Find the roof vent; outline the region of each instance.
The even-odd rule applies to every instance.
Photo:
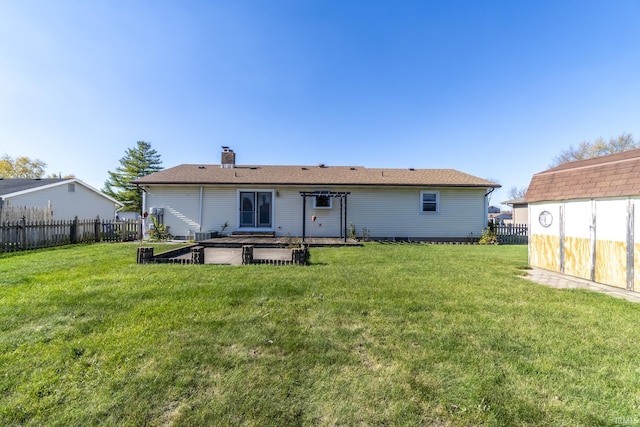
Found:
[[[328,167],[323,163],[321,163],[316,166],[319,168],[324,168]]]
[[[409,171],[415,171],[415,168],[409,168]]]
[[[310,170],[306,167],[303,167],[300,169],[305,170]]]
[[[204,166],[198,166],[198,169],[206,169],[206,167]]]

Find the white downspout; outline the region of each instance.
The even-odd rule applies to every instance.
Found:
[[[198,232],[202,232],[202,228],[203,210],[203,186],[200,186],[199,205],[199,228]]]
[[[488,225],[488,216],[489,196],[495,191],[495,187],[493,187],[485,193],[484,202],[485,207],[484,212],[483,224],[484,223],[482,230],[486,229]]]

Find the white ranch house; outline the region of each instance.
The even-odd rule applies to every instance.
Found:
[[[170,233],[179,238],[194,238],[198,233],[219,232],[224,228],[224,233],[269,233],[276,236],[346,237],[347,228],[355,227],[358,237],[365,231],[371,238],[408,238],[418,240],[449,241],[463,241],[479,238],[487,223],[487,196],[499,184],[451,169],[382,169],[357,166],[246,166],[236,165],[234,152],[224,146],[220,165],[185,164],[160,171],[134,181],[144,190],[144,210],[167,225]]]

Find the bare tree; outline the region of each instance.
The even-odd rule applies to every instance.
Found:
[[[509,199],[513,199],[524,198],[526,194],[528,187],[521,187],[513,186],[509,188],[507,195],[508,195]]]
[[[633,136],[627,133],[624,133],[616,138],[612,138],[606,142],[602,137],[592,142],[586,141],[581,142],[577,147],[571,146],[555,157],[550,167],[554,167],[568,162],[587,159],[601,156],[630,150],[640,148],[640,141],[634,141]]]
[[[48,175],[48,178],[57,179],[69,179],[76,178],[75,174],[63,174],[60,172],[58,173],[52,173]]]

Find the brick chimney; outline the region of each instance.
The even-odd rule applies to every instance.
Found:
[[[232,150],[227,146],[222,146],[223,152],[222,150],[221,161],[221,168],[235,168],[235,154],[233,150]]]

